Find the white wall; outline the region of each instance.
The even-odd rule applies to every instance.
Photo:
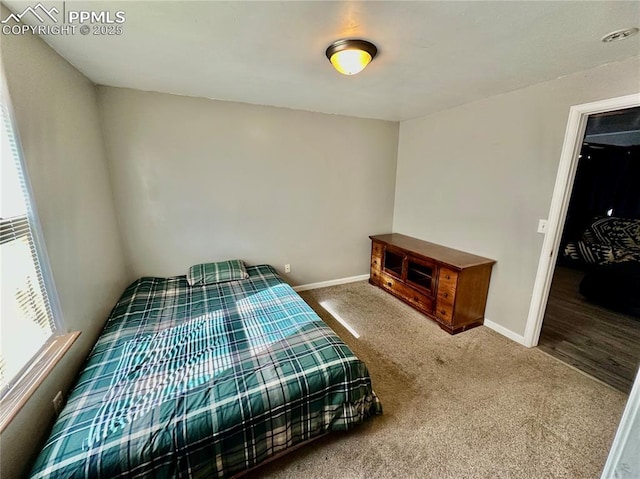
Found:
[[[523,336],[543,239],[536,231],[538,219],[547,218],[570,106],[639,92],[640,86],[640,65],[637,57],[461,106],[418,119],[401,122],[393,231],[414,236],[495,259],[486,313],[486,318],[517,334]]]
[[[110,310],[130,279],[125,267],[101,135],[95,86],[37,37],[2,35],[2,59],[15,112],[24,153],[65,322],[69,330],[81,330],[81,336],[0,437],[0,476],[8,478],[18,478],[24,473],[48,433],[53,416],[52,398],[57,391],[67,389],[108,316]],[[2,19],[9,12],[2,6]]]
[[[291,264],[291,275],[283,275],[295,285],[368,273],[370,245],[368,235],[391,231],[399,123],[347,117],[109,87],[99,87],[99,101],[103,122],[106,147],[127,258],[135,276],[152,275],[163,276],[185,274],[190,265],[202,262],[239,258],[250,264],[270,263],[281,271],[285,263]]]

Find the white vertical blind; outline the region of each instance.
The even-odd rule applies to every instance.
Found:
[[[38,247],[37,218],[30,196],[30,190],[17,133],[12,120],[10,103],[3,73],[1,106],[2,136],[2,153],[0,165],[0,286],[0,390],[3,396],[42,347],[58,331],[44,279],[41,261],[42,255]]]

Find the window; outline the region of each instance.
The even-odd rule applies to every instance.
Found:
[[[44,246],[40,238],[39,226],[19,141],[11,113],[11,107],[3,73],[2,78],[1,116],[2,140],[0,199],[0,273],[1,277],[0,334],[0,395],[3,403],[0,431],[5,426],[6,408],[11,409],[11,404],[7,404],[7,397],[18,396],[19,408],[46,375],[34,381],[34,377],[43,375],[42,366],[48,371],[62,354],[59,338],[62,332],[53,282],[49,273]]]

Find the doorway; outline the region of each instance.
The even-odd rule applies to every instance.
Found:
[[[592,115],[588,119],[562,234],[538,345],[541,349],[555,357],[626,393],[630,392],[640,358],[640,187],[640,106],[623,110]]]
[[[628,109],[640,106],[640,95],[635,94],[622,97],[574,106],[570,109],[565,136],[548,219],[547,230],[543,243],[524,336],[526,346],[532,347],[537,345],[541,332],[545,310],[551,286],[556,260],[559,250],[565,221],[587,123],[588,117],[592,115],[608,112]]]

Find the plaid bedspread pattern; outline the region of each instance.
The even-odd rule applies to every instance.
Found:
[[[171,278],[141,278],[128,287],[115,307],[32,470],[31,478],[228,477],[262,462],[270,456],[329,431],[348,429],[371,415],[382,413],[381,405],[372,390],[368,371],[353,353],[287,284],[283,283],[270,265],[248,267],[249,279],[209,285],[189,287],[184,276]]]

